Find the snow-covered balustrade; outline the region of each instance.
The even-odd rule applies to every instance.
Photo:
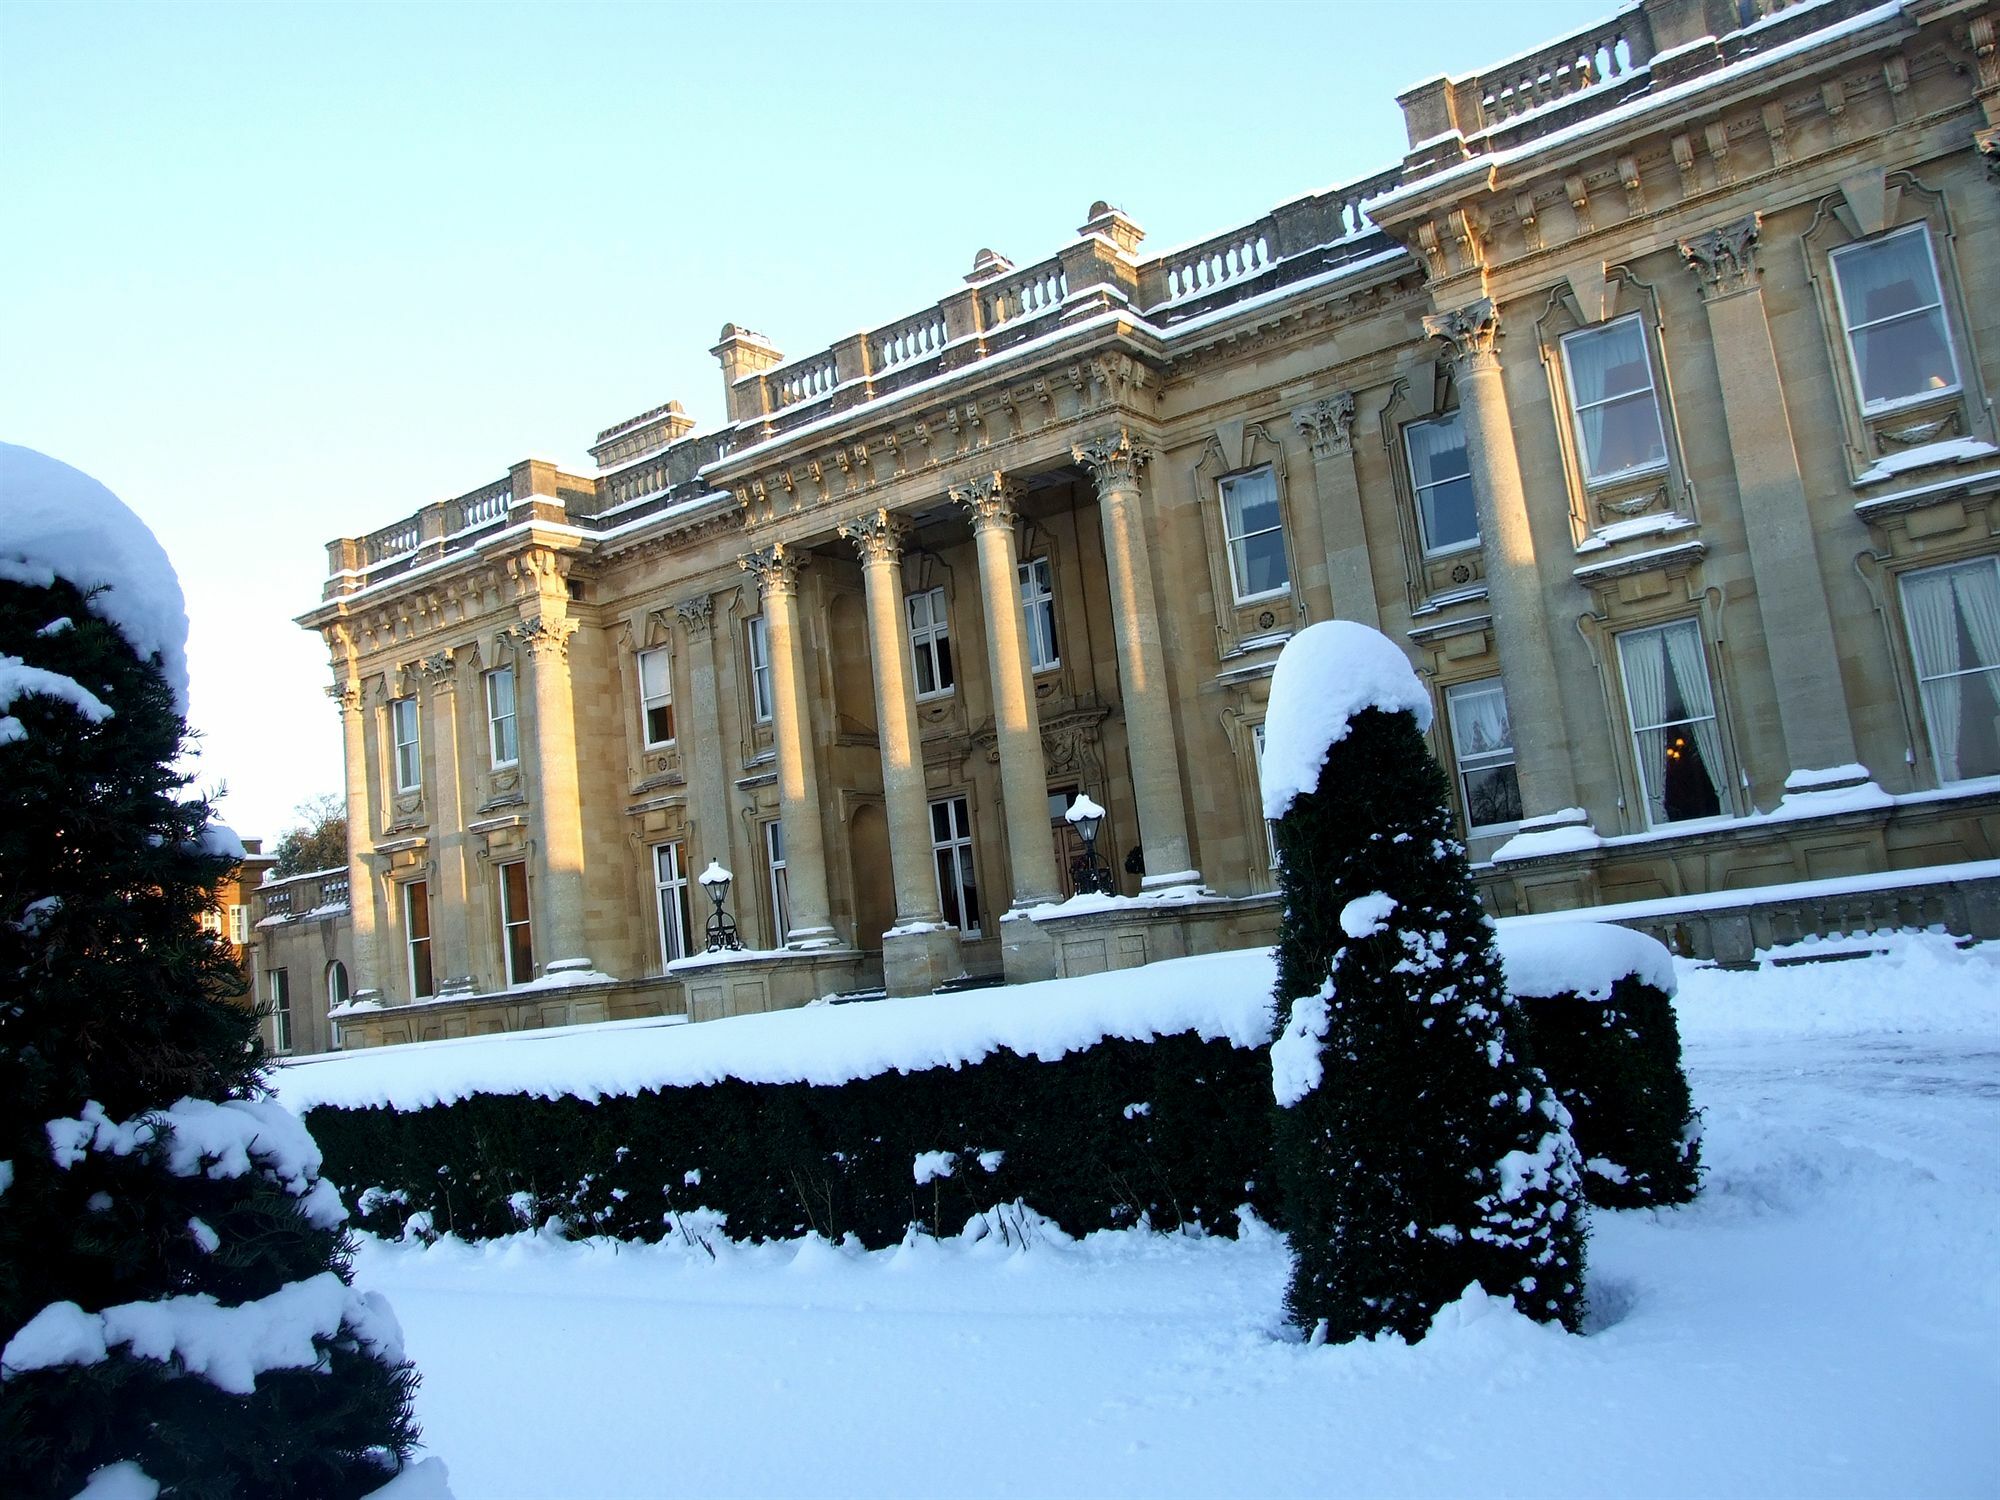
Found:
[[[1049,311],[1060,304],[1068,292],[1067,278],[1058,260],[1052,259],[1018,271],[989,285],[982,293],[984,327],[991,329],[1012,321]]]
[[[511,477],[504,477],[464,495],[444,502],[446,536],[506,519],[512,504],[513,490]]]
[[[257,919],[260,923],[273,920],[285,921],[300,916],[346,909],[350,894],[349,872],[342,866],[325,870],[311,871],[267,881],[255,889],[258,903]]]
[[[1268,218],[1197,244],[1175,254],[1167,268],[1168,295],[1174,300],[1205,293],[1264,271],[1273,263],[1272,243],[1276,229]]]
[[[830,351],[824,351],[773,370],[768,377],[769,388],[774,394],[777,405],[781,408],[813,400],[831,392],[837,383],[835,360]]]
[[[1636,6],[1602,22],[1484,71],[1472,83],[1484,125],[1494,125],[1632,72],[1649,62],[1653,54],[1652,34],[1643,10]]]
[[[415,551],[421,541],[421,517],[411,514],[362,538],[363,563],[371,567]]]
[[[867,335],[871,372],[887,370],[901,364],[937,353],[947,340],[946,319],[941,309],[932,307],[888,325]]]

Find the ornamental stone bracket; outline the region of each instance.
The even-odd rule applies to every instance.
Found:
[[[968,513],[975,531],[997,526],[1010,528],[1015,524],[1018,508],[1018,490],[1001,471],[996,470],[970,477],[949,487],[947,494],[951,503],[963,507]]]
[[[1761,216],[1753,213],[1733,222],[1679,241],[1679,250],[1683,259],[1698,278],[1705,298],[1716,299],[1748,290],[1756,285],[1756,249],[1761,231]]]
[[[796,594],[799,572],[807,563],[807,557],[796,548],[784,542],[774,542],[737,558],[738,568],[755,578],[762,596],[769,597],[775,594]]]
[[[1423,318],[1426,335],[1443,342],[1452,361],[1466,369],[1498,368],[1497,343],[1502,330],[1498,309],[1490,298],[1483,297],[1468,305]]]
[[[1138,485],[1138,470],[1152,457],[1152,450],[1143,444],[1135,443],[1126,429],[1121,428],[1071,445],[1073,460],[1089,472],[1100,495],[1112,490],[1130,490]]]
[[[1324,459],[1352,453],[1352,429],[1355,418],[1355,396],[1348,391],[1316,400],[1293,412],[1293,425],[1307,440],[1315,459]]]

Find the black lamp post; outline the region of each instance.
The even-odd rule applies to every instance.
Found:
[[[1085,851],[1072,861],[1072,881],[1078,894],[1092,893],[1109,895],[1115,893],[1112,873],[1095,848],[1105,810],[1086,795],[1079,795],[1065,816],[1084,841]]]
[[[742,947],[735,924],[723,908],[733,879],[732,874],[713,859],[698,880],[713,902],[715,908],[707,923],[706,934],[706,951],[739,951]]]

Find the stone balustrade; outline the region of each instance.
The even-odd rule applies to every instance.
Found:
[[[1478,105],[1482,128],[1495,125],[1633,72],[1649,63],[1653,50],[1652,34],[1644,9],[1634,9],[1482,72],[1470,81],[1470,91]]]
[[[255,888],[256,920],[260,922],[275,919],[287,921],[320,913],[344,912],[349,904],[350,876],[345,866],[326,870],[307,872],[266,882]]]
[[[506,519],[514,497],[511,475],[472,492],[443,503],[445,515],[445,535],[450,536]]]
[[[947,340],[947,321],[941,308],[930,308],[867,335],[871,372],[888,370],[909,361],[938,353]]]

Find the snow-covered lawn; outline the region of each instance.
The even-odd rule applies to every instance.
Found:
[[[1592,1332],[1568,1337],[1475,1297],[1459,1303],[1424,1342],[1306,1348],[1282,1327],[1283,1243],[1261,1228],[1236,1241],[1114,1233],[1072,1244],[1048,1232],[1024,1252],[993,1237],[855,1254],[821,1241],[756,1247],[569,1245],[526,1236],[480,1246],[365,1244],[357,1285],[389,1294],[425,1380],[417,1404],[429,1451],[447,1459],[458,1498],[661,1495],[1996,1495],[2000,1486],[2000,947],[1959,953],[1932,939],[1868,960],[1735,974],[1685,969],[1679,1005],[1695,1099],[1706,1111],[1706,1190],[1687,1210],[1595,1215],[1590,1257]]]

